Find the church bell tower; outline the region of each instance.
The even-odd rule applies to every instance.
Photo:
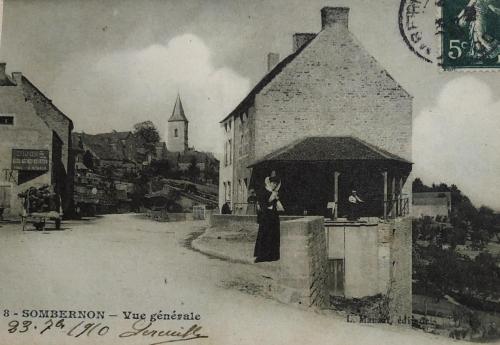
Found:
[[[178,93],[176,100],[173,111],[168,123],[167,150],[174,152],[184,152],[188,150],[188,121],[185,115],[180,96]]]

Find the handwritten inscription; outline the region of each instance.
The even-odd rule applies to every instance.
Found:
[[[167,337],[172,339],[162,340],[158,342],[151,343],[151,345],[157,345],[170,342],[177,341],[184,341],[196,339],[201,338],[207,338],[209,337],[200,333],[202,327],[195,324],[186,330],[159,330],[152,327],[153,323],[141,320],[137,320],[132,326],[132,330],[124,332],[118,335],[121,338],[135,337],[137,336],[142,337],[159,338],[163,338]]]
[[[66,336],[74,338],[85,337],[113,337],[127,339],[143,340],[146,345],[158,345],[166,343],[208,338],[202,331],[202,326],[198,323],[192,322],[201,320],[201,315],[192,312],[184,313],[173,312],[165,313],[160,310],[156,313],[149,314],[130,311],[123,311],[119,314],[106,314],[102,311],[41,310],[29,310],[25,309],[18,312],[7,309],[3,309],[3,317],[7,319],[7,332],[11,334],[37,334],[44,337],[51,334]],[[120,317],[125,321],[130,320],[131,324],[119,327],[113,326],[106,322],[107,317]],[[171,325],[166,326],[165,322],[174,323],[175,327]],[[16,315],[20,315],[20,319],[15,319]],[[187,322],[187,326],[181,326]],[[84,320],[74,320],[79,318]]]

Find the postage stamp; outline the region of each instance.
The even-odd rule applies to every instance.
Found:
[[[462,69],[500,69],[500,1],[496,0],[444,0],[440,1],[441,9],[441,44],[442,66],[445,70]]]

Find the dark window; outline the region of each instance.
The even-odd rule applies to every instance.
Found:
[[[328,262],[328,286],[331,294],[338,296],[343,296],[344,292],[344,259],[329,259]]]
[[[14,123],[14,116],[0,116],[0,125],[13,125]]]
[[[174,137],[178,137],[178,129],[174,129]]]

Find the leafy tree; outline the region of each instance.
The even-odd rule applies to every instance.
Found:
[[[83,156],[83,162],[84,164],[88,169],[93,170],[94,168],[94,162],[93,155],[88,151],[86,151]]]
[[[191,159],[189,167],[188,165],[187,173],[189,178],[192,182],[196,182],[198,179],[200,174],[200,170],[197,165],[197,161],[196,156],[194,156]]]
[[[166,178],[170,178],[171,176],[171,169],[169,161],[165,159],[161,159],[163,160],[152,161],[150,167],[152,171],[155,175],[160,176]]]
[[[134,135],[138,138],[142,140],[148,152],[153,152],[155,149],[155,144],[160,141],[160,136],[158,131],[152,121],[144,121],[134,125]]]

